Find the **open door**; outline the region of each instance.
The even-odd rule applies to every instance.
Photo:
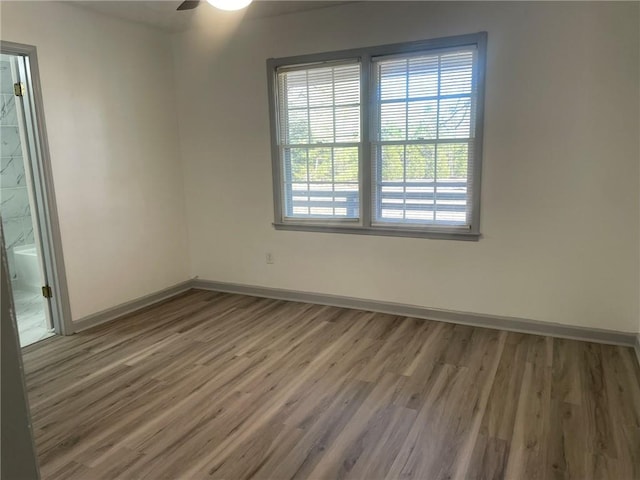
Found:
[[[72,334],[59,230],[49,160],[38,79],[35,47],[2,42],[0,46],[0,213],[5,236],[4,250],[6,254],[21,347],[56,334]]]

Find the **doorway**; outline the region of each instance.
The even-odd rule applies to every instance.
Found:
[[[0,43],[0,214],[2,226],[2,246],[6,256],[21,348],[57,334],[62,335],[72,333],[59,233],[44,125],[35,47],[5,42]]]

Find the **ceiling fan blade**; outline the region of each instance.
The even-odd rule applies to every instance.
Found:
[[[195,8],[199,6],[200,2],[200,0],[186,0],[180,4],[177,9],[177,11],[188,10],[194,9]]]

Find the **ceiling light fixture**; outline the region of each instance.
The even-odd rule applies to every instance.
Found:
[[[239,10],[245,8],[252,3],[252,0],[207,0],[208,3],[215,7],[219,9],[228,11]]]

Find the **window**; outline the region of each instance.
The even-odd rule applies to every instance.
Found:
[[[274,183],[275,228],[282,229],[475,240],[479,237],[479,214],[484,76],[486,33],[362,49],[268,60]]]
[[[352,62],[344,63],[331,63],[296,69],[283,68],[278,71],[279,125],[279,153],[283,167],[284,213],[286,219],[347,219],[358,220],[360,216],[359,179],[360,111],[360,64]]]

